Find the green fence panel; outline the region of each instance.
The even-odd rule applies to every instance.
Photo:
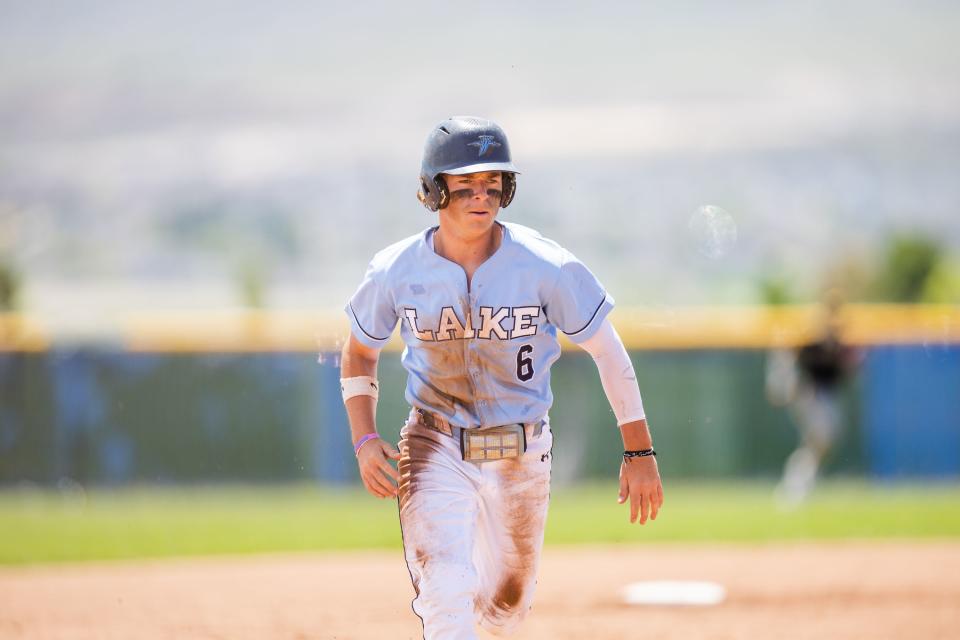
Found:
[[[324,483],[355,483],[359,481],[339,389],[338,358],[304,353],[142,354],[107,348],[59,348],[40,354],[0,353],[0,483],[54,483],[64,477],[87,483],[250,481],[257,482],[312,479]],[[759,350],[636,351],[632,355],[664,477],[775,476],[798,439],[786,410],[770,406],[763,392],[765,353]],[[614,416],[604,396],[595,365],[585,352],[566,352],[552,368],[554,452],[554,480],[560,484],[586,478],[616,477],[622,445]],[[396,442],[409,410],[403,395],[406,377],[397,353],[385,353],[380,362],[381,395],[378,410],[378,429],[386,439]],[[860,384],[855,383],[848,391],[848,425],[826,470],[856,474],[865,468],[857,410]]]

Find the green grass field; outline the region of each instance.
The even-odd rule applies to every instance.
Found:
[[[359,490],[330,490],[309,486],[277,487],[142,488],[117,490],[71,491],[0,490],[0,565],[108,559],[400,547],[396,502],[376,500]],[[627,507],[616,504],[616,485],[589,485],[554,491],[546,536],[548,544],[677,542],[688,541],[736,543],[804,539],[874,538],[960,538],[960,485],[875,486],[847,482],[822,485],[808,503],[793,511],[778,510],[769,484],[710,482],[668,485],[665,506],[658,520],[643,527],[629,524]]]

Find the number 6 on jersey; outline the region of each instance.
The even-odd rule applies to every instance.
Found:
[[[517,356],[517,375],[518,379],[525,382],[530,380],[534,374],[533,363],[530,355],[533,351],[533,345],[525,344],[519,348]]]

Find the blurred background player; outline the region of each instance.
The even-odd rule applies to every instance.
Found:
[[[786,406],[799,435],[799,444],[787,459],[776,492],[779,501],[786,506],[794,506],[805,500],[813,489],[823,461],[836,442],[842,430],[845,418],[842,400],[842,393],[845,383],[855,371],[858,359],[857,352],[842,342],[841,311],[843,300],[840,290],[831,289],[824,296],[813,340],[795,349],[775,349],[769,354],[766,375],[766,390],[769,401],[776,406]]]

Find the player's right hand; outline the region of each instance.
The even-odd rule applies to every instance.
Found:
[[[377,497],[384,498],[397,496],[399,476],[397,469],[389,462],[390,459],[399,460],[401,454],[394,447],[384,440],[378,438],[361,447],[358,457],[359,469],[363,483],[368,492]]]

